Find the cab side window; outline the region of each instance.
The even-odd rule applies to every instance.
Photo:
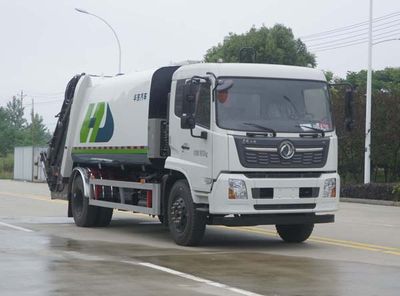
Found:
[[[182,113],[182,107],[184,92],[185,79],[181,79],[183,80],[178,80],[176,85],[175,100],[175,115],[179,117],[181,117]]]
[[[210,106],[211,102],[210,97],[211,97],[210,90],[210,85],[203,83],[200,86],[199,91],[196,96],[196,111],[195,120],[197,125],[207,128],[210,128]],[[184,87],[186,82],[185,78],[177,81],[176,87],[175,98],[175,106],[174,111],[176,116],[181,117],[182,115],[182,105],[184,97]]]
[[[206,83],[202,83],[200,87],[199,92],[196,98],[196,114],[195,118],[196,124],[206,128],[210,128],[210,84]]]

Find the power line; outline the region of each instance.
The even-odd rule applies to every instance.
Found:
[[[32,97],[46,99],[51,99],[65,97],[61,94],[57,95],[44,95],[30,94]]]
[[[341,43],[342,44],[339,43],[331,46],[327,46],[314,49],[312,50],[316,52],[317,52],[335,49],[340,48],[347,47],[360,44],[366,43],[368,40],[368,38],[363,38],[365,39],[359,39],[351,41],[353,42]],[[395,38],[400,36],[398,35],[394,34],[396,35],[389,35],[380,37],[373,40],[375,42],[384,40],[388,38]]]
[[[36,104],[44,104],[57,102],[61,102],[65,99],[63,98],[59,98],[57,99],[53,99],[45,101],[36,101]]]
[[[364,36],[363,38],[360,38],[342,42],[338,42],[345,39],[350,39],[348,38],[343,38],[335,40],[331,42],[327,42],[313,45],[309,47],[311,51],[312,50],[316,50],[321,48],[322,47],[327,47],[339,45],[343,45],[349,43],[351,43],[357,41],[366,40],[367,38],[367,36],[363,35],[355,35],[351,37],[354,38]],[[372,35],[375,38],[380,36],[384,36],[388,37],[387,34],[398,33],[400,33],[400,28],[397,28],[397,29]]]
[[[30,91],[28,92],[35,96],[51,96],[62,95],[66,92],[63,91],[53,92],[42,92],[44,93],[40,92]]]
[[[340,45],[344,45],[353,43],[355,42],[368,40],[368,37],[364,37],[362,38],[354,39],[347,41],[341,42],[337,42],[329,43],[325,45],[313,46],[310,47],[310,50],[318,50],[322,48],[326,48],[333,47]],[[396,37],[399,33],[400,35],[400,28],[398,29],[378,34],[376,34],[373,36],[374,40],[380,39],[383,38]]]
[[[334,40],[328,41],[325,42],[327,43],[332,42],[338,40],[343,40],[348,39],[359,36],[367,35],[368,32],[366,30],[369,28],[362,28],[364,29],[356,30],[351,32],[347,32],[330,36],[327,36],[316,39],[312,41],[307,41],[307,45],[309,43],[317,42],[324,39],[332,39]],[[391,23],[396,23],[389,26],[387,26],[373,30],[373,32],[376,32],[381,31],[395,27],[400,25],[400,19],[397,19],[391,22],[385,23],[385,25]],[[351,34],[359,32],[363,32],[364,30],[365,32],[360,34],[352,35]],[[335,40],[335,37],[339,37],[342,36],[347,36],[342,38],[336,38]],[[314,44],[313,46],[317,45],[318,44]],[[379,27],[381,26],[377,26],[375,27]]]
[[[323,48],[317,49],[316,48],[315,52],[320,52],[332,50],[336,49],[343,48],[356,45],[368,43],[368,39],[363,39],[363,41],[353,42],[355,43],[349,43],[346,45],[336,46]],[[379,41],[383,41],[387,39],[387,38],[398,37],[400,36],[398,35],[394,35],[390,36],[387,36],[374,39],[374,43],[378,43]]]
[[[36,99],[35,104],[35,105],[42,104],[54,103],[59,102],[61,102],[65,99],[60,97],[57,99],[53,99],[45,101],[37,101]],[[23,104],[26,106],[30,106],[31,104],[29,103],[27,104]]]
[[[342,31],[348,30],[366,25],[370,22],[366,21],[363,21],[365,22],[362,22],[346,26],[321,32],[303,36],[300,37],[300,39],[307,40],[305,39],[310,39],[317,36],[330,34]],[[396,12],[395,12],[373,19],[373,22],[379,22],[383,20],[389,19],[394,17],[400,15],[400,11]]]

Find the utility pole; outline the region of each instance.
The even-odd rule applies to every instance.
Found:
[[[21,100],[21,104],[22,106],[24,96],[23,91],[24,90],[21,90],[20,95]]]
[[[26,93],[25,95],[22,89],[20,92],[20,103],[22,108],[23,104],[23,100],[25,96],[26,98]]]
[[[34,131],[34,116],[35,118],[34,111],[34,99],[32,96],[32,101],[31,118],[31,128],[32,146],[32,183],[34,180],[34,169],[35,165],[34,152],[35,148]]]
[[[365,140],[364,175],[364,183],[366,184],[370,183],[371,167],[371,160],[370,156],[371,152],[371,116],[372,94],[372,48],[373,44],[372,39],[372,34],[373,12],[373,0],[370,0],[369,15],[369,30],[368,53],[368,63],[367,82],[366,105],[365,135]]]
[[[76,8],[75,9],[77,12],[93,16],[100,20],[108,26],[111,30],[117,42],[118,50],[118,71],[117,75],[121,75],[122,74],[121,65],[121,45],[118,36],[116,32],[113,28],[106,20],[101,17],[82,9]]]

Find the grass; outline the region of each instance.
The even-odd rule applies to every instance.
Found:
[[[0,156],[0,179],[11,179],[13,178],[13,174],[14,158],[13,154],[8,154],[5,156]]]

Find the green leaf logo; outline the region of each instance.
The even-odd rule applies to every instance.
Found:
[[[114,130],[114,122],[110,107],[108,103],[104,102],[97,103],[93,103],[88,106],[86,114],[80,132],[80,142],[83,143],[108,142],[112,138]],[[106,115],[104,126],[100,127],[101,124],[104,118]]]

